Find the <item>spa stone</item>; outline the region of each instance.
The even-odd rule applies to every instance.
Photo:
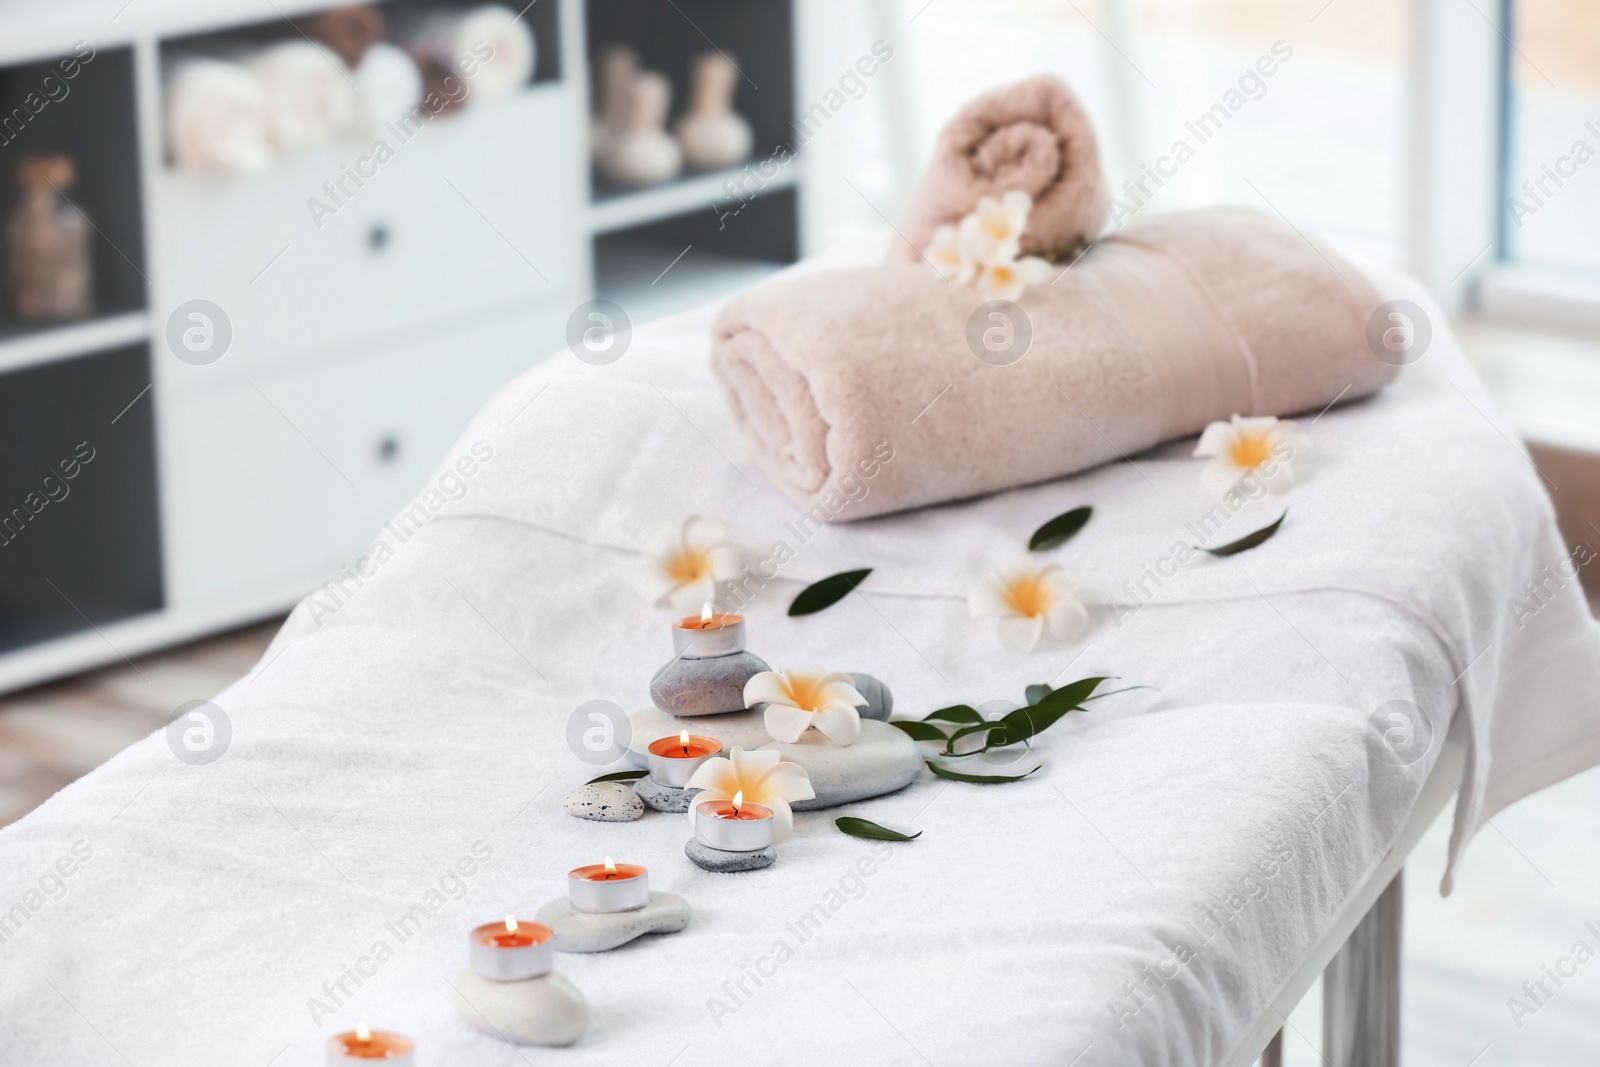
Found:
[[[610,822],[634,821],[642,817],[645,809],[644,802],[634,790],[619,782],[601,782],[582,785],[571,791],[564,800],[563,806],[567,813],[576,817],[593,821]]]
[[[589,1010],[583,994],[567,979],[555,971],[540,977],[515,981],[499,982],[481,977],[468,968],[454,980],[452,998],[459,1013],[469,1025],[497,1039],[523,1045],[560,1046],[571,1045],[584,1033],[589,1020]]]
[[[651,698],[657,708],[676,716],[701,716],[744,711],[746,706],[743,694],[745,685],[756,674],[771,670],[765,662],[747,650],[706,658],[679,657],[670,661],[657,672],[651,683]]]
[[[852,683],[859,693],[869,701],[867,705],[858,709],[860,716],[864,719],[888,721],[893,709],[893,699],[891,691],[882,681],[869,674],[857,672],[848,672]]]
[[[756,852],[735,852],[712,848],[691,837],[685,844],[685,853],[695,864],[704,870],[716,873],[732,873],[762,869],[775,864],[777,856],[772,845]]]
[[[554,945],[556,951],[570,953],[590,953],[607,951],[647,934],[679,932],[689,924],[692,909],[684,899],[668,892],[651,891],[646,906],[630,911],[603,913],[586,913],[575,910],[567,898],[553,900],[541,907],[536,914],[537,921],[549,926],[555,932]]]
[[[836,745],[814,730],[809,731],[796,743],[769,742],[761,748],[780,752],[784,760],[798,764],[807,772],[816,795],[814,799],[793,803],[793,810],[813,810],[841,805],[893,792],[906,786],[916,779],[923,766],[923,755],[907,734],[886,723],[864,718],[859,738],[849,746]]]
[[[691,797],[700,790],[686,790],[657,783],[647,775],[635,781],[633,788],[646,805],[652,809],[663,812],[680,814],[688,811]]]

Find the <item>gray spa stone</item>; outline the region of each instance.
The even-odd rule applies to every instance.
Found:
[[[687,790],[659,784],[647,775],[633,783],[633,788],[647,806],[657,811],[682,814],[688,811],[690,798],[700,790]]]
[[[584,996],[568,979],[556,972],[524,980],[501,982],[485,979],[468,968],[454,980],[452,998],[459,1013],[469,1025],[497,1039],[523,1045],[556,1046],[570,1045],[582,1035],[588,1025],[589,1011]]]
[[[552,900],[537,910],[536,920],[550,927],[555,932],[554,945],[556,951],[570,953],[590,953],[607,951],[647,934],[679,932],[688,926],[692,910],[684,899],[668,892],[651,891],[646,906],[632,911],[594,914],[574,910],[566,897]]]
[[[771,670],[765,662],[747,650],[709,658],[675,658],[662,667],[652,679],[650,690],[653,703],[660,709],[676,716],[701,716],[743,711],[746,707],[743,694],[745,685],[756,674]]]
[[[598,782],[579,786],[570,792],[562,804],[568,814],[591,821],[612,822],[635,821],[644,815],[645,806],[641,796],[622,782]]]
[[[791,804],[793,809],[803,811],[833,807],[893,792],[906,786],[916,779],[923,766],[923,757],[915,742],[901,730],[886,723],[863,718],[860,737],[850,746],[837,746],[814,730],[807,731],[800,741],[792,743],[769,742],[761,748],[780,751],[784,760],[798,764],[807,772],[816,798]]]
[[[707,871],[717,873],[732,873],[762,869],[775,864],[777,855],[772,845],[755,852],[739,852],[720,850],[703,844],[694,838],[690,838],[685,844],[685,853],[696,865]]]
[[[884,721],[889,720],[893,707],[892,693],[884,683],[872,675],[859,672],[849,672],[849,676],[858,692],[869,701],[868,705],[857,709],[862,718]]]

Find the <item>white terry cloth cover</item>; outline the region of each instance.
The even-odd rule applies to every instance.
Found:
[[[232,733],[224,755],[205,767],[178,760],[164,732],[137,743],[0,834],[0,1059],[14,1063],[319,1064],[325,1039],[362,1021],[413,1035],[421,1064],[953,1064],[1202,1065],[1223,1059],[1396,838],[1455,714],[1470,717],[1473,746],[1453,852],[1506,803],[1600,760],[1600,654],[1539,478],[1447,332],[1440,312],[1409,282],[1384,276],[1380,288],[1423,305],[1435,332],[1426,356],[1372,400],[1302,419],[1319,459],[1273,541],[1230,559],[1172,556],[1214,502],[1186,442],[1074,477],[981,500],[818,530],[761,481],[707,371],[708,311],[637,332],[619,362],[591,367],[564,353],[505,387],[477,416],[427,487],[344,577],[298,607],[252,674],[215,699]],[[596,773],[569,749],[569,716],[589,699],[643,707],[650,674],[670,656],[669,611],[647,607],[635,592],[649,535],[694,513],[724,518],[756,562],[787,558],[745,609],[752,650],[774,663],[870,671],[893,686],[899,715],[1020,695],[1025,684],[1103,674],[1155,688],[1109,697],[1053,727],[1010,769],[1044,768],[1021,783],[984,787],[924,777],[902,792],[832,811],[800,814],[774,868],[737,876],[703,873],[684,858],[681,815],[599,825],[565,815],[563,794]],[[450,1003],[469,928],[562,896],[566,870],[608,856],[649,866],[652,887],[683,895],[695,910],[689,929],[600,954],[557,957],[592,1007],[589,1032],[570,1050],[521,1052],[465,1026]],[[966,609],[963,596],[991,565],[1014,557],[1043,520],[1082,503],[1096,508],[1087,529],[1050,557],[1117,604],[1097,610],[1080,644],[1012,657]],[[1435,741],[1409,765],[1385,757],[1369,726],[1396,699],[1418,704]],[[863,565],[876,569],[859,591],[814,617],[787,618],[787,602],[809,580]],[[868,843],[836,831],[840,813],[923,833],[913,844]],[[1253,528],[1285,501],[1277,497],[1242,509],[1211,543]]]
[[[264,171],[276,156],[271,141],[266,88],[256,73],[238,62],[188,56],[175,61],[165,89],[165,134],[169,153],[176,166],[189,171],[226,174]]]

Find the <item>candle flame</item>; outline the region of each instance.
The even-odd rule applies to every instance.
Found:
[[[711,601],[704,602],[701,614],[701,619],[702,625],[709,625],[713,618],[713,605]]]
[[[742,790],[736,792],[731,802],[734,813],[737,815],[743,803],[743,795]]]
[[[617,870],[616,864],[610,856],[606,856],[604,859],[604,867],[608,875],[616,874]]]
[[[371,1033],[370,1029],[365,1022],[358,1022],[356,1029],[356,1035],[358,1039],[363,1042],[371,1041]]]
[[[689,735],[686,729],[680,732],[680,744],[685,748],[687,748],[689,743]]]
[[[516,919],[513,915],[507,915],[505,922],[506,929],[508,933],[516,933],[518,929],[518,923]]]

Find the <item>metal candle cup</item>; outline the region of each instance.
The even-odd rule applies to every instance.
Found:
[[[691,735],[685,731],[676,737],[664,737],[648,745],[647,762],[649,777],[658,784],[681,789],[685,787],[697,769],[709,759],[722,754],[721,741],[702,735]]]
[[[772,845],[774,822],[771,809],[765,806],[747,802],[738,804],[725,800],[707,800],[696,805],[695,836],[701,844],[724,851],[741,852],[757,852]]]
[[[711,614],[703,612],[700,616],[686,616],[673,625],[673,643],[675,656],[685,659],[711,658],[739,652],[745,650],[745,624],[743,616],[736,613],[721,613]]]
[[[575,911],[589,913],[610,913],[634,910],[644,907],[649,901],[647,868],[632,864],[614,864],[608,856],[606,862],[578,868],[569,872],[569,902]]]
[[[506,921],[486,924],[473,929],[469,934],[469,960],[472,971],[480,977],[494,981],[515,981],[541,976],[550,972],[553,966],[553,930],[544,924],[521,922],[509,916]]]
[[[708,602],[699,616],[683,617],[672,624],[674,657],[652,676],[650,691],[655,706],[673,716],[685,717],[745,711],[743,691],[750,678],[770,669],[765,662],[745,649],[745,624],[743,616],[735,613],[715,613]]]
[[[392,1067],[413,1067],[415,1042],[403,1035],[393,1032],[368,1030],[364,1024],[355,1031],[338,1034],[329,1039],[326,1047],[328,1064],[332,1067],[346,1067],[357,1062],[382,1061]]]

